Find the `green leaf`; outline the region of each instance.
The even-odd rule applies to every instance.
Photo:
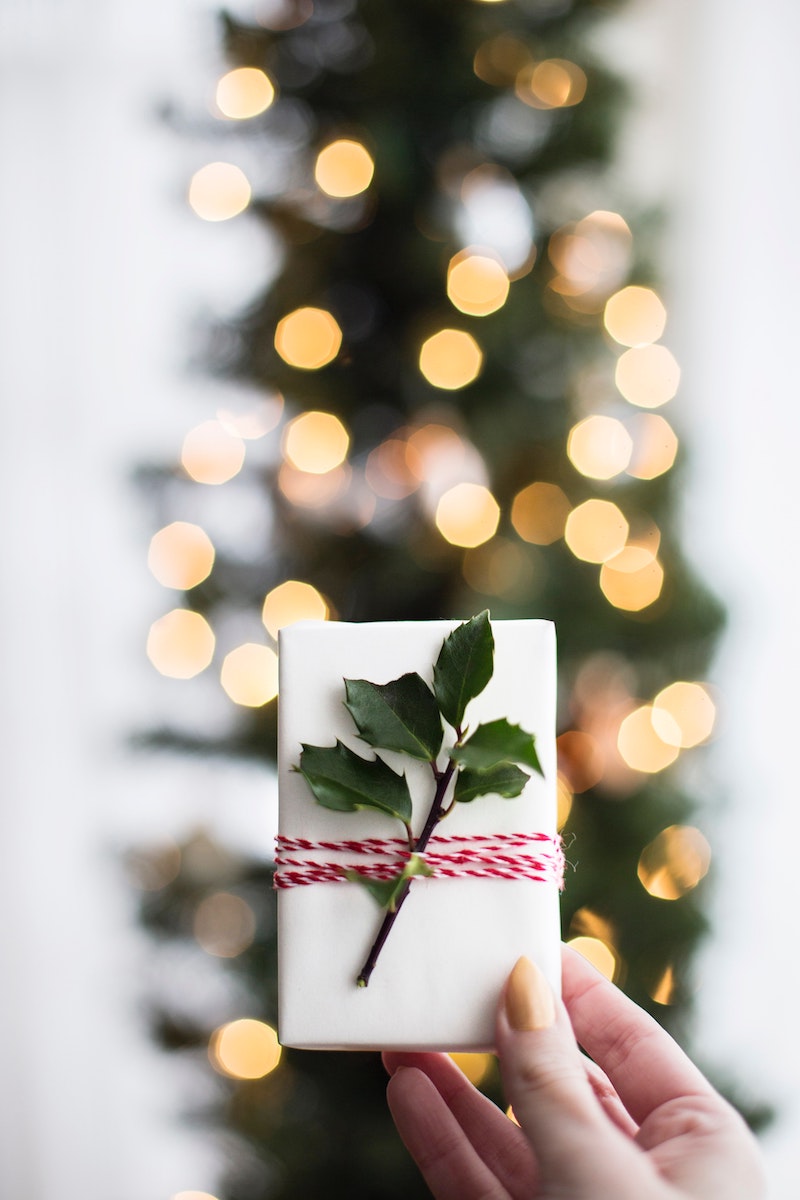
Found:
[[[385,881],[373,879],[356,870],[349,870],[344,873],[349,881],[358,883],[367,889],[380,906],[390,912],[396,911],[397,902],[407,880],[416,876],[433,876],[433,871],[419,855],[412,854],[402,870],[397,876]]]
[[[429,687],[418,673],[410,673],[388,683],[381,685],[364,680],[345,679],[346,706],[355,721],[360,737],[372,747],[404,752],[417,759],[428,761],[435,759],[441,748],[443,737],[443,727],[437,703]]]
[[[511,799],[521,794],[530,775],[511,763],[504,762],[486,771],[480,771],[467,768],[458,773],[454,792],[455,801],[465,803],[470,802],[480,796],[491,794]]]
[[[522,763],[543,774],[535,746],[535,737],[518,726],[510,724],[507,719],[503,718],[478,726],[465,744],[454,746],[450,751],[450,757],[460,765],[484,772],[504,762]]]
[[[434,691],[442,715],[456,730],[461,727],[467,703],[484,690],[492,676],[494,667],[494,640],[487,610],[455,629],[444,641],[434,669]]]
[[[395,773],[381,758],[366,761],[338,740],[334,747],[321,747],[303,744],[299,768],[319,804],[330,809],[345,812],[374,809],[398,818],[405,823],[409,823],[412,815],[412,803],[405,775]]]

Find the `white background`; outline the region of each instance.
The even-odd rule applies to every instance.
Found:
[[[214,1147],[179,1126],[182,1083],[146,1041],[138,988],[151,948],[133,924],[133,906],[115,857],[129,841],[216,822],[225,797],[227,835],[266,847],[270,823],[259,773],[131,761],[121,746],[130,729],[181,700],[180,688],[154,678],[141,652],[148,623],[167,606],[144,568],[150,516],[128,479],[132,463],[173,456],[188,425],[201,418],[184,371],[189,317],[200,302],[224,304],[247,288],[262,249],[246,219],[220,228],[195,221],[182,201],[187,178],[211,153],[158,124],[156,102],[176,96],[198,108],[207,101],[220,65],[212,6],[200,0],[0,0],[0,500],[3,516],[0,638],[2,737],[0,831],[0,1029],[5,1049],[0,1095],[0,1193],[19,1200],[164,1200],[180,1188],[213,1188]],[[700,570],[729,606],[730,628],[714,676],[725,696],[702,822],[716,850],[715,935],[700,963],[698,1040],[706,1061],[779,1105],[780,1119],[765,1141],[774,1200],[788,1200],[797,1192],[791,1146],[800,1137],[800,1094],[795,1078],[794,856],[800,843],[795,749],[797,435],[795,281],[799,276],[796,49],[800,12],[790,0],[731,6],[720,0],[637,0],[602,40],[638,85],[640,103],[623,142],[619,175],[674,211],[664,256],[670,344],[685,366],[682,392],[671,408],[692,452],[684,511],[685,540]]]

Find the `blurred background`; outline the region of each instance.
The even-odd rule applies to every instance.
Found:
[[[425,1195],[383,1115],[381,1070],[371,1056],[280,1054],[275,1039],[271,850],[277,812],[272,760],[277,629],[301,615],[354,619],[544,615],[558,622],[561,662],[559,799],[568,857],[578,865],[564,896],[564,934],[668,1026],[761,1132],[775,1199],[792,1196],[800,1101],[791,1061],[795,984],[792,873],[776,851],[797,844],[793,743],[795,441],[793,283],[796,273],[793,50],[800,18],[788,0],[768,0],[756,11],[711,0],[449,0],[241,0],[223,14],[206,0],[0,0],[0,306],[4,544],[2,618],[3,789],[0,850],[3,1070],[0,1092],[0,1193],[26,1200],[265,1200],[270,1197]],[[472,1055],[462,1066],[502,1104],[494,1062]]]

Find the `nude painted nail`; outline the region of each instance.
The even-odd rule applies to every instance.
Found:
[[[512,1029],[519,1032],[525,1032],[546,1028],[555,1022],[555,1006],[553,994],[544,976],[538,967],[528,957],[521,957],[517,962],[508,979],[505,992],[505,1008],[507,1018]]]

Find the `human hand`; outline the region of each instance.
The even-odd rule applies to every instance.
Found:
[[[710,1200],[760,1200],[766,1192],[757,1143],[737,1113],[722,1099],[661,1027],[575,952],[565,948],[563,959],[563,1003],[556,1001],[540,970],[522,958],[508,979],[498,1011],[496,1040],[504,1086],[520,1127],[470,1084],[447,1055],[386,1052],[383,1059],[391,1075],[388,1100],[398,1130],[437,1200]]]

